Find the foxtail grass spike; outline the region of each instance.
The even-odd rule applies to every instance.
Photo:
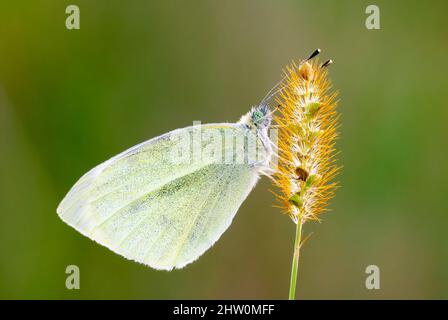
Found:
[[[319,221],[323,212],[327,211],[328,202],[334,195],[337,184],[334,179],[339,169],[336,160],[335,141],[338,135],[338,122],[339,116],[336,110],[337,92],[330,92],[331,84],[328,78],[328,65],[333,61],[329,60],[321,64],[315,59],[311,61],[308,59],[298,64],[293,63],[286,68],[283,89],[277,97],[279,115],[274,116],[279,128],[278,147],[278,166],[273,178],[278,188],[277,198],[281,208],[297,225],[294,254],[291,278],[290,299],[294,299],[299,257],[300,239],[304,223],[311,220]],[[314,53],[310,57],[318,55]]]

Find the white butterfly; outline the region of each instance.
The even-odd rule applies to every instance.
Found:
[[[267,106],[262,105],[251,110],[237,123],[209,124],[178,129],[135,146],[99,165],[88,172],[75,184],[57,208],[60,218],[81,233],[125,257],[158,269],[170,270],[174,268],[181,268],[195,260],[214,244],[228,227],[240,206],[257,182],[260,174],[268,170],[272,152],[268,131],[271,121],[271,115]]]

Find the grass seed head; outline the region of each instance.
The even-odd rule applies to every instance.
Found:
[[[299,64],[293,63],[286,67],[282,89],[277,97],[279,114],[273,118],[279,126],[278,147],[278,166],[273,178],[279,189],[277,197],[283,210],[296,222],[300,221],[302,223],[308,220],[319,220],[320,214],[327,210],[326,207],[329,200],[333,197],[337,183],[333,181],[339,169],[335,161],[335,141],[337,137],[338,121],[339,116],[336,110],[336,92],[330,92],[331,84],[328,78],[328,65],[333,61],[329,60],[322,64],[309,58]]]

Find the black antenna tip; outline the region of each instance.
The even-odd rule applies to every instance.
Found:
[[[318,55],[321,51],[319,48],[313,51],[313,53],[304,61],[308,61],[312,59]]]
[[[331,59],[326,61],[321,65],[321,68],[323,68],[327,67],[331,64],[333,63],[333,59],[332,61]]]

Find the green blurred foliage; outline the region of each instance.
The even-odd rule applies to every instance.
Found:
[[[198,120],[209,122],[235,121],[262,97],[280,78],[282,68],[293,59],[303,58],[317,47],[323,48],[322,58],[332,58],[331,77],[340,93],[341,137],[338,143],[343,170],[339,178],[342,186],[321,224],[306,224],[305,233],[315,232],[303,247],[299,277],[298,298],[382,299],[401,298],[448,298],[448,207],[447,124],[448,110],[444,96],[447,92],[446,62],[448,21],[446,17],[447,3],[442,1],[375,1],[381,11],[381,30],[367,30],[365,8],[371,1],[262,1],[258,0],[148,1],[19,1],[0,2],[0,253],[0,298],[126,298],[148,299],[191,298],[287,298],[294,228],[290,220],[275,209],[269,180],[264,178],[242,206],[231,227],[214,247],[196,262],[184,269],[168,273],[154,270],[122,258],[81,235],[60,221],[55,212],[58,203],[76,180],[90,168],[134,144]],[[81,8],[81,30],[70,31],[65,28],[65,7],[73,2]],[[364,287],[366,265],[377,264],[381,270],[381,289],[370,291]],[[65,290],[65,266],[75,264],[81,268],[81,290]]]

